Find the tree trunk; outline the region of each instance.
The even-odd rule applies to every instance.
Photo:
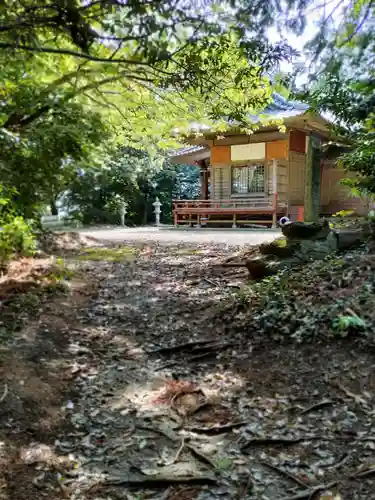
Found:
[[[144,195],[144,206],[143,221],[143,225],[146,226],[148,222],[148,201],[149,197],[146,195]]]
[[[51,200],[50,203],[51,215],[56,216],[58,215],[58,209],[56,203],[56,201],[55,200]]]
[[[308,136],[308,142],[305,175],[305,191],[304,214],[305,222],[314,222],[319,218],[320,206],[320,153],[321,141],[313,136]]]

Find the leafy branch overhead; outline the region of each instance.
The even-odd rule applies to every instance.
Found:
[[[211,123],[214,119],[220,124],[222,118],[246,121],[249,115],[264,107],[270,101],[271,89],[264,72],[278,61],[290,55],[291,51],[284,43],[273,46],[264,38],[246,35],[235,28],[234,17],[212,4],[180,1],[160,2],[130,1],[126,3],[121,1],[39,0],[5,0],[0,7],[0,57],[2,84],[0,90],[1,178],[6,185],[16,186],[19,198],[18,206],[21,213],[30,216],[46,202],[54,206],[58,194],[72,182],[79,168],[94,167],[103,164],[108,151],[116,151],[118,145],[129,145],[145,150],[155,147],[164,148],[176,143],[171,137],[172,129],[186,130],[190,122]]]
[[[132,107],[168,104],[174,119],[185,119],[192,115],[199,118],[209,117],[215,118],[234,115],[246,121],[249,110],[262,109],[269,100],[268,81],[261,75],[275,63],[292,55],[291,49],[284,43],[273,46],[263,38],[245,36],[235,28],[234,17],[212,4],[180,1],[160,2],[131,1],[127,2],[109,0],[86,2],[78,0],[31,0],[20,3],[12,0],[6,0],[0,11],[0,57],[6,63],[11,58],[22,65],[22,70],[36,64],[36,71],[45,73],[51,63],[56,79],[50,73],[45,81],[49,85],[40,88],[33,105],[10,114],[3,122],[5,129],[18,130],[49,111],[54,105],[83,95],[103,106],[110,91],[113,111],[118,101],[120,107],[130,99]],[[213,107],[207,106],[213,99]]]
[[[321,55],[323,48],[328,50],[332,45],[348,46],[360,37],[364,44],[367,26],[373,7],[371,0],[349,3],[337,0],[320,3],[295,0],[262,2],[258,0],[233,0],[224,4],[214,1],[173,0],[150,2],[143,0],[122,1],[118,0],[83,1],[79,0],[27,0],[20,2],[13,0],[4,0],[0,9],[0,57],[7,78],[10,74],[6,68],[11,60],[21,65],[17,76],[13,70],[12,75],[20,83],[19,75],[31,70],[30,64],[36,66],[41,86],[31,103],[23,102],[21,108],[5,117],[1,124],[8,130],[19,130],[49,111],[54,105],[77,97],[89,99],[91,105],[110,107],[112,113],[138,129],[142,120],[162,129],[161,136],[167,136],[176,120],[179,128],[193,120],[228,118],[247,123],[249,115],[263,108],[269,101],[269,84],[264,74],[274,74],[279,62],[292,57],[296,53],[284,41],[284,36],[275,44],[269,43],[265,31],[274,25],[282,34],[287,28],[301,34],[310,15],[318,16],[319,42],[312,40],[311,47],[316,55]],[[332,20],[336,11],[342,21],[336,28]],[[13,97],[6,83],[6,98]],[[136,115],[140,109],[144,110],[139,121]],[[167,105],[166,113],[160,113],[161,106]],[[158,108],[154,113],[149,107]],[[345,39],[345,32],[351,35]]]

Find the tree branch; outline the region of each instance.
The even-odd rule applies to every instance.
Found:
[[[89,94],[85,93],[83,93],[87,98],[98,104],[101,108],[104,104],[116,110],[122,118],[130,126],[132,125],[131,124],[128,118],[122,111],[118,106],[109,100],[102,94],[100,94],[100,98],[105,102],[101,102]]]
[[[69,55],[78,58],[80,58],[95,62],[108,63],[120,63],[132,65],[145,66],[150,66],[149,63],[145,62],[122,58],[116,59],[105,58],[93,56],[85,53],[67,49],[60,49],[49,47],[37,47],[26,45],[20,45],[3,42],[0,42],[0,48],[6,49],[21,50],[29,52],[49,53],[56,54],[65,55]]]
[[[30,115],[25,117],[21,117],[16,114],[11,115],[7,120],[2,127],[6,129],[10,128],[14,128],[25,127],[50,110],[53,107],[49,104],[42,106]]]
[[[73,98],[79,95],[100,87],[109,83],[113,83],[127,77],[130,80],[151,83],[154,81],[141,76],[130,74],[126,71],[122,71],[115,76],[105,78],[99,81],[91,82],[88,84],[81,87],[74,91],[69,93],[55,105],[50,103],[42,105],[37,109],[25,117],[18,114],[11,115],[2,126],[4,129],[15,128],[21,128],[25,127],[55,107],[55,106],[68,101]],[[63,76],[60,80],[65,83]],[[72,72],[70,76],[75,75]],[[53,82],[56,84],[57,81]]]
[[[103,5],[104,4],[103,0],[93,0],[93,1],[83,6],[78,9],[80,11],[87,10],[96,5],[101,4]],[[115,5],[119,6],[123,6],[124,4],[119,1],[115,0],[111,0],[111,1],[106,3],[110,4],[107,6]]]
[[[341,48],[352,40],[355,36],[361,29],[368,18],[370,14],[371,9],[374,5],[374,1],[370,0],[365,12],[365,13],[362,19],[358,24],[356,28],[351,35],[346,38],[341,44],[340,42],[339,48]]]
[[[25,28],[34,28],[36,24],[37,25],[39,24],[44,27],[46,26],[50,26],[50,25],[54,26],[58,20],[58,18],[56,17],[53,17],[49,18],[41,18],[33,20],[27,21],[21,21],[15,24],[11,25],[4,25],[0,26],[0,32],[4,32],[11,31],[16,29]]]
[[[84,70],[80,68],[80,69],[74,71],[66,74],[50,83],[41,93],[43,95],[47,94],[55,89],[55,88],[67,83],[74,78],[75,78],[82,75],[86,76],[90,74],[95,74],[96,70]]]
[[[186,114],[186,109],[184,109],[177,104],[177,103],[170,99],[167,95],[163,94],[160,94],[155,88],[151,88],[145,85],[141,84],[140,84],[144,89],[150,92],[155,95],[162,100],[164,100],[172,105],[177,109],[184,114]]]

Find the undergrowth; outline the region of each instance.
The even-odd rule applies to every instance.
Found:
[[[4,271],[9,262],[13,259],[22,256],[32,256],[36,249],[36,239],[31,224],[27,222],[24,218],[16,214],[10,195],[16,193],[9,193],[8,195],[0,184],[0,271]]]
[[[77,260],[98,261],[123,262],[127,262],[135,260],[136,256],[135,248],[127,247],[115,248],[87,248],[81,255],[77,256]]]
[[[238,302],[243,312],[244,320],[278,341],[288,340],[292,339],[299,342],[355,335],[372,343],[372,331],[375,324],[372,313],[375,303],[375,256],[362,249],[338,258],[337,256],[321,261],[315,261],[297,270],[284,272],[247,286],[238,294]]]
[[[19,329],[29,317],[37,315],[41,305],[52,297],[60,294],[65,295],[70,294],[70,288],[69,281],[77,275],[67,264],[63,259],[46,258],[46,259],[23,258],[12,262],[9,266],[7,274],[2,276],[0,280],[0,314],[1,318],[0,341],[9,338],[13,332]]]

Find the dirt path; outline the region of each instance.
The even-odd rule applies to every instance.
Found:
[[[0,485],[0,500],[72,499],[155,499],[174,500],[315,498],[314,493],[326,489],[334,490],[336,481],[344,499],[370,499],[375,487],[372,477],[375,449],[373,354],[361,352],[349,345],[280,346],[260,337],[256,330],[238,331],[217,319],[218,308],[228,304],[247,274],[241,268],[225,274],[211,265],[228,254],[228,248],[211,245],[177,245],[161,246],[151,243],[128,252],[125,261],[117,262],[81,260],[79,266],[86,279],[75,284],[69,297],[42,307],[40,318],[16,335],[13,350],[4,352],[3,375],[8,391],[0,405],[3,446],[0,450],[0,459],[7,470]],[[26,416],[19,422],[13,421],[17,412]]]

